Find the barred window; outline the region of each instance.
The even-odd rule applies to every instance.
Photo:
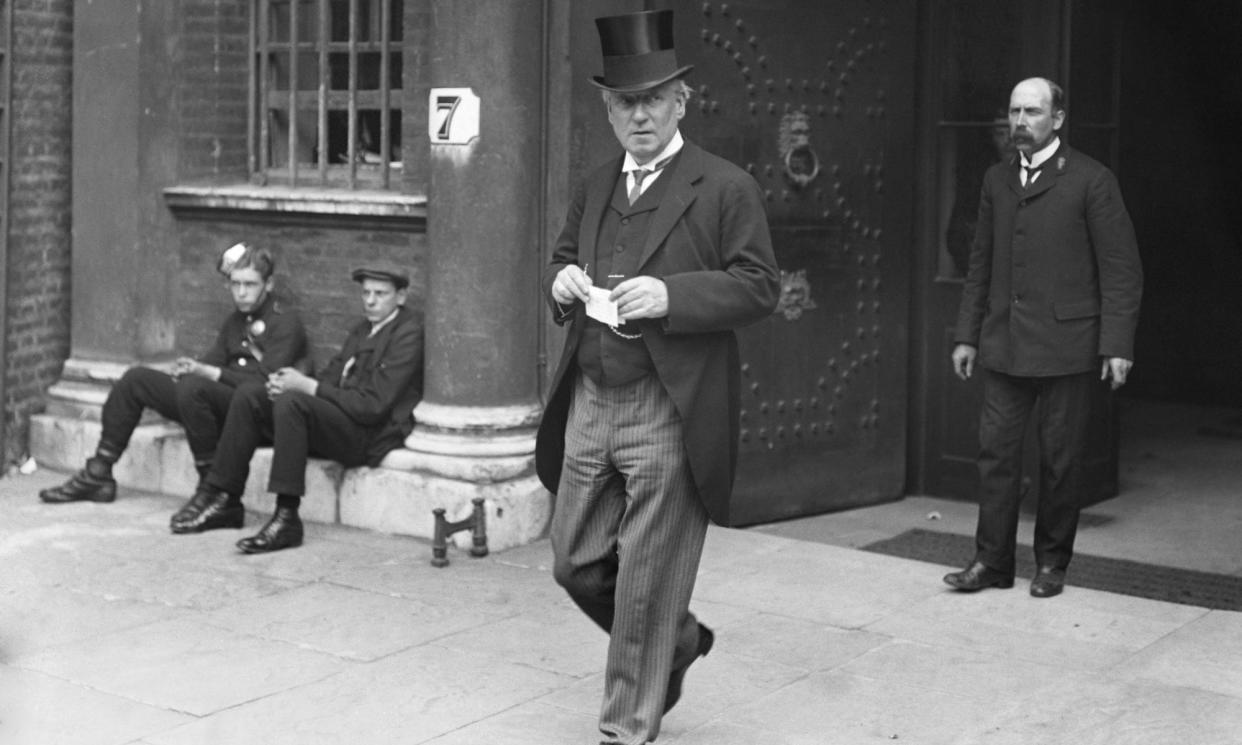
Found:
[[[401,148],[403,0],[260,0],[252,4],[252,78],[254,85],[249,135],[251,172],[254,183],[345,188],[390,188],[394,171],[402,168]]]

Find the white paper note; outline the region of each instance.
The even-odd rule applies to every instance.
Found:
[[[616,302],[609,299],[610,290],[593,286],[589,290],[588,299],[586,305],[586,312],[588,316],[610,326],[619,326],[618,307]]]

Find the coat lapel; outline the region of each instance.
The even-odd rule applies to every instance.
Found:
[[[1021,158],[1017,155],[1013,155],[1010,160],[1006,172],[1007,173],[1006,182],[1012,192],[1020,197],[1025,194],[1025,189],[1021,182]]]
[[[603,212],[607,205],[615,188],[624,157],[617,159],[601,173],[605,174],[590,184],[579,229],[580,236],[578,261],[580,265],[598,266],[596,251]]]
[[[679,155],[678,161],[670,174],[671,180],[660,205],[653,216],[639,262],[640,268],[646,264],[696,198],[696,191],[693,184],[703,176],[702,150],[693,144],[687,141]]]

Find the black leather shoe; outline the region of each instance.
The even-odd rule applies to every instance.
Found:
[[[241,551],[248,554],[268,552],[299,546],[303,543],[303,526],[296,510],[279,506],[269,521],[256,535],[238,541],[237,546]]]
[[[1059,595],[1063,591],[1065,580],[1065,571],[1051,566],[1039,567],[1037,572],[1030,585],[1030,596],[1038,598],[1047,598]]]
[[[236,529],[244,525],[244,507],[238,502],[230,503],[229,494],[205,486],[197,490],[189,502],[175,514],[170,522],[171,531],[176,534],[199,533],[215,529],[231,528]]]
[[[195,520],[215,497],[215,491],[200,481],[192,497],[176,512],[170,517],[170,528],[176,533],[178,525],[184,525]]]
[[[668,684],[664,706],[664,713],[666,713],[676,705],[681,697],[683,684],[686,673],[691,665],[700,657],[705,657],[710,651],[714,643],[714,634],[711,629],[700,623],[698,627],[699,634],[698,643],[695,654],[685,665],[675,669],[671,672]]]
[[[93,473],[89,463],[87,468],[83,468],[63,484],[39,491],[39,498],[45,503],[56,504],[83,501],[106,503],[114,501],[116,496],[116,482],[111,476]]]
[[[991,587],[1006,589],[1014,587],[1014,574],[1002,572],[990,568],[980,562],[975,561],[967,568],[959,572],[950,573],[944,576],[944,582],[961,591],[972,592]]]

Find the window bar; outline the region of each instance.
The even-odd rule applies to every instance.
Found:
[[[270,0],[261,0],[258,20],[259,30],[257,35],[258,57],[258,106],[262,107],[259,140],[259,162],[254,172],[262,185],[266,185],[268,170],[271,164],[270,141],[271,134],[269,100],[271,84],[270,57]]]
[[[391,0],[382,0],[381,5],[380,35],[381,39],[380,82],[380,138],[381,184],[383,189],[388,189],[390,185],[390,160],[391,156],[390,135],[390,34]]]
[[[328,86],[330,75],[328,49],[330,34],[329,7],[328,0],[319,0],[319,38],[318,137],[317,159],[320,184],[326,186],[328,175],[328,161],[327,108]]]
[[[302,0],[290,0],[289,58],[288,129],[288,184],[291,188],[296,185],[298,172],[297,163],[297,96],[299,84],[298,56],[298,9]]]
[[[357,81],[358,52],[357,48],[358,32],[358,0],[349,0],[349,20],[348,63],[349,71],[348,94],[348,127],[347,131],[348,141],[347,157],[349,162],[348,177],[348,184],[350,189],[356,188],[357,168]]]
[[[248,171],[252,176],[258,173],[256,146],[256,94],[262,92],[262,86],[256,78],[258,69],[255,63],[257,56],[257,18],[258,8],[261,4],[250,3],[249,25],[250,33],[248,48],[248,67],[252,86],[247,102],[247,141],[248,151],[247,155]]]

